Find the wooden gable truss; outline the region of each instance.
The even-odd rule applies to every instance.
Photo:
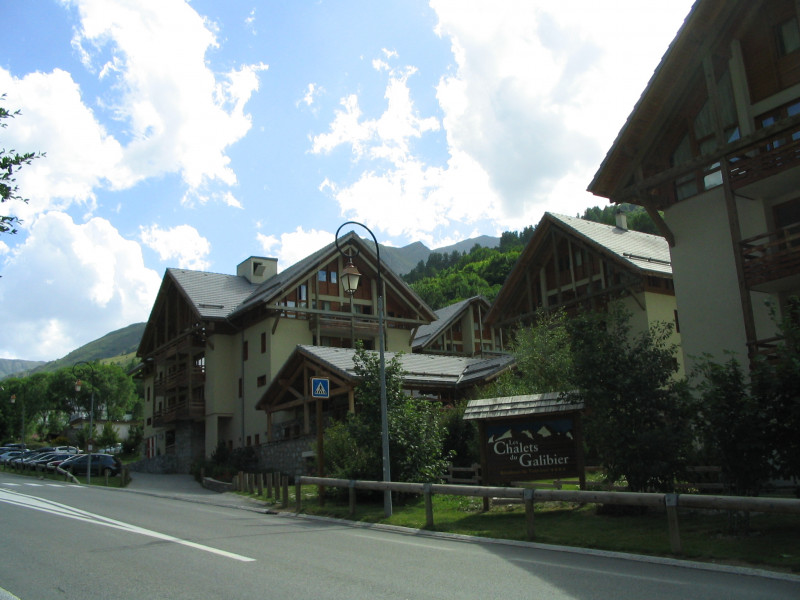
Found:
[[[540,310],[550,311],[562,308],[571,314],[583,307],[594,310],[604,307],[613,299],[644,290],[647,279],[634,268],[626,264],[615,255],[607,252],[549,221],[541,223],[529,245],[523,253],[493,305],[486,319],[489,323],[506,330],[519,325],[532,323]]]
[[[344,258],[335,250],[309,266],[306,270],[288,283],[278,296],[273,297],[263,306],[263,310],[275,317],[271,332],[276,333],[282,319],[302,319],[308,321],[309,329],[313,332],[318,345],[336,345],[319,343],[322,338],[354,340],[368,340],[367,347],[371,347],[369,339],[377,339],[379,331],[377,297],[382,295],[384,318],[384,334],[386,339],[388,329],[408,330],[409,345],[417,328],[435,319],[435,314],[400,280],[384,266],[382,272],[383,289],[378,293],[377,269],[374,259],[359,248],[353,262],[362,275],[358,289],[352,297],[344,292],[338,278],[344,267]],[[355,243],[351,242],[342,246],[345,252]]]

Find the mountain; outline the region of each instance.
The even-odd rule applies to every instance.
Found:
[[[31,361],[16,359],[0,359],[0,380],[14,374],[29,372],[38,367],[45,365],[46,363],[42,361]]]
[[[52,372],[64,367],[70,367],[80,361],[91,361],[114,362],[125,364],[134,358],[133,354],[138,347],[145,328],[146,323],[136,323],[107,334],[74,350],[62,358],[48,362],[27,361],[15,359],[0,359],[0,379],[13,375],[23,376],[38,372]]]
[[[426,262],[429,256],[434,252],[444,254],[450,254],[454,251],[468,253],[477,244],[484,247],[493,248],[498,246],[500,242],[500,237],[480,236],[459,242],[456,244],[431,250],[421,242],[416,242],[400,248],[385,246],[381,245],[381,258],[392,271],[399,275],[403,275],[411,271],[421,261]]]

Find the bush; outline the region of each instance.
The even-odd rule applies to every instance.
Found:
[[[443,452],[446,431],[441,422],[439,407],[427,400],[411,398],[402,392],[402,371],[398,360],[394,357],[385,367],[390,465],[392,481],[432,482],[441,480],[451,454]],[[366,352],[362,346],[357,346],[354,369],[361,380],[355,391],[356,413],[347,415],[345,420],[327,428],[325,432],[325,469],[329,476],[347,479],[383,480],[379,363],[379,354]]]
[[[691,448],[692,436],[691,424],[692,404],[686,383],[677,379],[678,365],[675,347],[668,343],[672,326],[658,322],[648,331],[635,336],[630,334],[629,315],[619,307],[611,307],[608,313],[590,313],[579,316],[568,322],[572,341],[573,375],[577,390],[572,396],[584,402],[584,422],[587,442],[597,454],[610,480],[625,478],[631,491],[671,491],[677,478],[681,477]]]

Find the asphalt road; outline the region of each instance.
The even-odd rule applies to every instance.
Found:
[[[0,472],[0,599],[15,596],[23,600],[166,598],[185,599],[217,598],[454,599],[485,598],[562,600],[567,599],[793,599],[800,599],[800,577],[778,578],[684,566],[676,561],[665,564],[616,557],[545,549],[527,544],[492,543],[418,534],[408,530],[356,527],[342,523],[267,514],[252,509],[217,505],[210,497],[128,490],[108,490],[34,480]]]

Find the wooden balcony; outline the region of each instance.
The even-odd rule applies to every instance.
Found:
[[[205,417],[205,406],[203,400],[183,400],[177,401],[170,405],[156,410],[153,416],[153,427],[162,427],[178,421],[202,421]]]
[[[378,324],[376,316],[367,316],[353,315],[349,314],[333,314],[315,315],[309,322],[309,328],[314,330],[318,325],[322,335],[338,337],[349,337],[351,330],[355,331],[356,337],[376,337],[379,332]]]
[[[800,223],[789,227],[749,238],[740,242],[740,250],[742,254],[744,276],[747,287],[756,291],[772,292],[787,291],[794,289],[800,284]]]
[[[785,131],[781,131],[766,140],[760,141],[758,145],[749,147],[729,158],[731,185],[735,190],[756,181],[773,176],[788,169],[800,165],[800,131],[796,126]]]
[[[177,369],[154,381],[154,392],[156,396],[161,396],[165,395],[171,391],[196,387],[205,384],[205,375],[204,368],[200,366],[196,366],[191,368]]]

